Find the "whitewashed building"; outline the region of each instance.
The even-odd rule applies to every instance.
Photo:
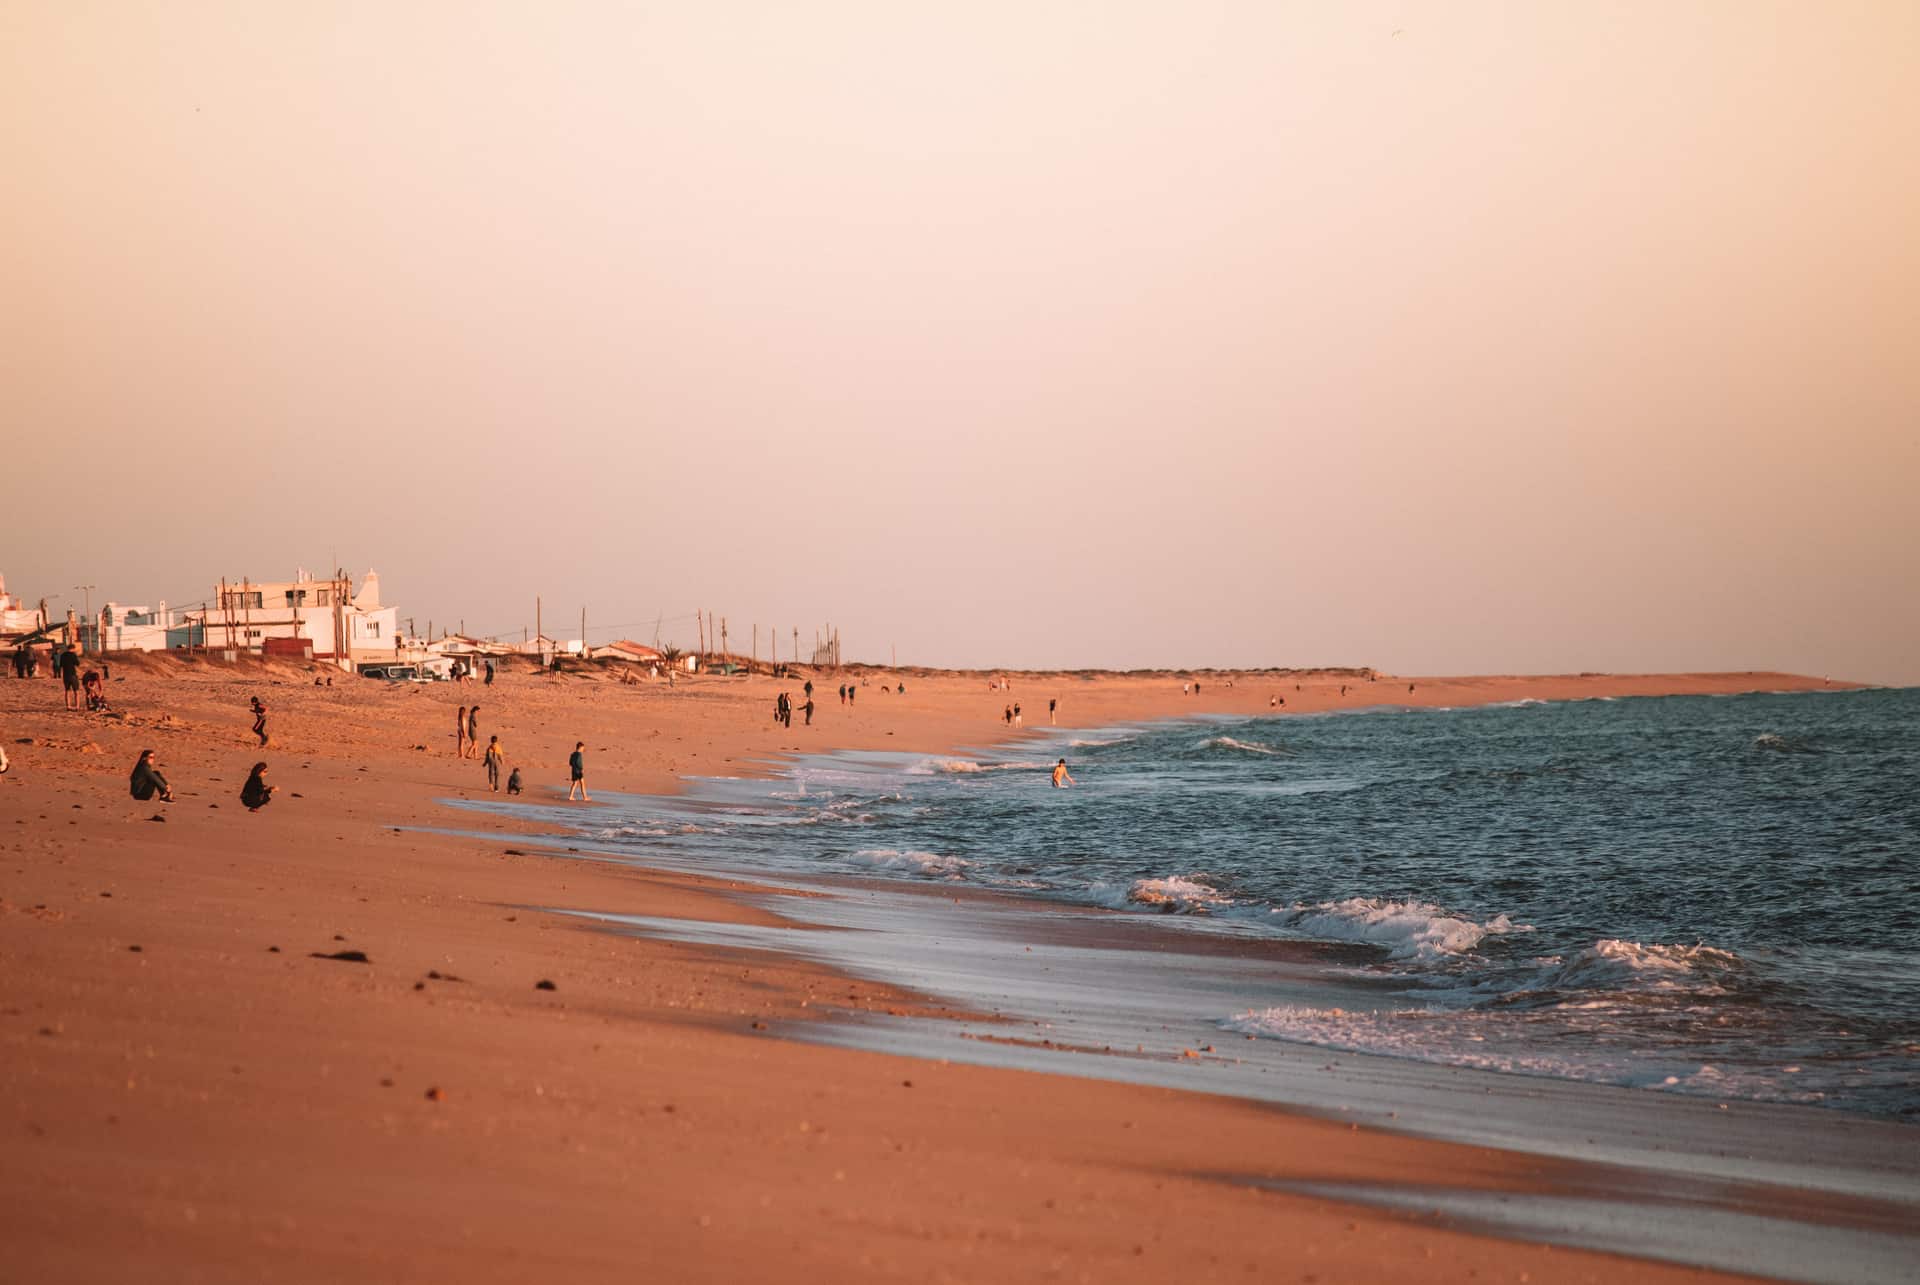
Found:
[[[402,647],[397,608],[381,604],[378,574],[370,569],[356,590],[349,575],[319,580],[302,570],[289,582],[224,581],[216,586],[208,606],[180,614],[194,645],[214,651],[245,651],[274,655],[310,655],[314,659],[349,664],[363,660],[390,660],[399,655]]]

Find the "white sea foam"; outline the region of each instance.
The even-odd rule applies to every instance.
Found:
[[[874,869],[928,878],[959,879],[970,864],[960,857],[915,850],[879,849],[862,849],[850,854],[849,861]]]
[[[1292,756],[1293,751],[1257,742],[1242,741],[1232,737],[1223,735],[1214,737],[1202,742],[1202,748],[1219,748],[1266,756]]]
[[[605,828],[591,833],[591,837],[603,840],[611,840],[646,837],[665,837],[705,833],[704,828],[690,823],[671,825],[661,823],[652,825],[638,824],[626,824]]]
[[[1633,1054],[1584,1042],[1565,1053],[1552,1047],[1553,1034],[1535,1022],[1517,1021],[1505,1014],[1422,1008],[1363,1011],[1287,1005],[1245,1012],[1219,1022],[1222,1028],[1236,1033],[1335,1050],[1492,1071],[1608,1083],[1690,1094],[1810,1103],[1822,1100],[1827,1094],[1797,1082],[1798,1066],[1739,1072],[1689,1058],[1681,1049]]]
[[[1615,939],[1602,939],[1565,960],[1542,961],[1551,965],[1528,990],[1633,991],[1683,991],[1702,994],[1723,994],[1730,979],[1744,964],[1735,953],[1706,945],[1649,945]]]
[[[1040,770],[1051,765],[1029,761],[983,762],[973,760],[945,758],[925,760],[906,769],[908,775],[922,776],[955,774],[960,775],[970,775],[986,772]]]
[[[1096,884],[1092,890],[1095,900],[1117,908],[1148,906],[1168,913],[1202,913],[1232,904],[1230,897],[1195,877],[1173,875],[1164,877],[1138,879],[1123,888],[1112,884]]]
[[[1457,916],[1429,903],[1388,901],[1374,898],[1352,898],[1341,901],[1295,906],[1274,913],[1287,916],[1286,927],[1318,938],[1362,942],[1384,946],[1395,960],[1430,960],[1466,954],[1489,935],[1533,931],[1530,925],[1514,925],[1504,913],[1483,922]]]

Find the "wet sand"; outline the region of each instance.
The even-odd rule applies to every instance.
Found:
[[[1033,725],[1057,693],[1063,726],[1194,713],[1260,713],[1278,692],[1292,709],[1820,686],[1784,675],[1408,680],[1201,675],[1201,695],[1182,697],[1179,676],[1012,677],[1012,692],[989,691],[985,677],[904,674],[905,695],[867,685],[850,709],[821,681],[815,727],[772,728],[773,680],[711,678],[666,685],[506,670],[496,687],[388,686],[345,677],[318,689],[300,667],[186,665],[167,659],[114,663],[114,716],[65,714],[55,682],[0,680],[0,728],[15,767],[0,790],[0,1201],[7,1279],[294,1280],[909,1279],[1724,1280],[1692,1269],[1504,1239],[1471,1210],[1434,1197],[1429,1210],[1331,1198],[1337,1191],[1546,1192],[1566,1183],[1566,1163],[1523,1153],[1407,1137],[1222,1096],[913,1058],[778,1036],[848,1015],[938,1018],[949,1005],[786,954],[610,934],[535,905],[776,928],[784,899],[734,882],[549,856],[514,823],[486,818],[492,841],[423,832],[452,823],[440,800],[485,793],[479,762],[453,757],[453,707],[480,701],[482,738],[498,733],[538,799],[564,795],[566,752],[587,741],[591,787],[665,791],[685,773],[744,773],[799,749],[878,748],[941,752],[1006,736],[999,711],[1016,697]],[[171,805],[133,803],[124,777],[143,747],[154,747],[180,798]],[[253,815],[236,798],[255,759],[269,761],[276,802]],[[246,697],[267,700],[274,746],[253,750]]]

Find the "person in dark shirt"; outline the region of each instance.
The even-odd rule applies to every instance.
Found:
[[[569,759],[570,777],[571,781],[568,800],[572,801],[575,789],[579,791],[581,801],[590,801],[584,781],[584,742],[577,742],[574,750]]]
[[[67,647],[61,654],[56,663],[56,668],[62,680],[66,706],[70,710],[79,710],[81,706],[80,660],[78,651],[72,647]]]
[[[259,746],[265,747],[269,740],[267,729],[267,706],[255,695],[251,700],[250,707],[255,719],[252,730],[259,739]]]
[[[493,660],[486,660],[484,668],[484,686],[492,686],[495,676],[495,666]]]
[[[160,801],[170,803],[173,799],[167,780],[158,770],[154,757],[155,751],[148,749],[142,751],[130,776],[130,793],[135,800],[143,802],[153,800],[157,796]]]
[[[268,765],[263,761],[254,765],[240,795],[242,803],[251,811],[257,811],[268,804],[276,787],[267,784],[264,779]]]
[[[82,683],[85,696],[86,708],[90,711],[105,710],[106,704],[102,675],[97,671],[89,669],[83,676]]]
[[[474,705],[468,710],[466,729],[468,750],[469,754],[480,754],[478,743],[478,717],[479,705]]]
[[[815,706],[810,694],[801,707],[804,715],[804,724],[810,727]]]

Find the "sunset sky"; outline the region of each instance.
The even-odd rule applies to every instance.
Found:
[[[0,7],[0,382],[6,510],[0,572],[24,596],[197,603],[218,578],[374,567],[405,618],[518,637],[540,597],[568,629],[692,643],[696,606],[724,615],[742,651],[754,627],[840,625],[851,658],[973,666],[1372,664],[1403,673],[1770,668],[1920,684],[1920,4],[1078,4],[92,3],[16,0]]]

